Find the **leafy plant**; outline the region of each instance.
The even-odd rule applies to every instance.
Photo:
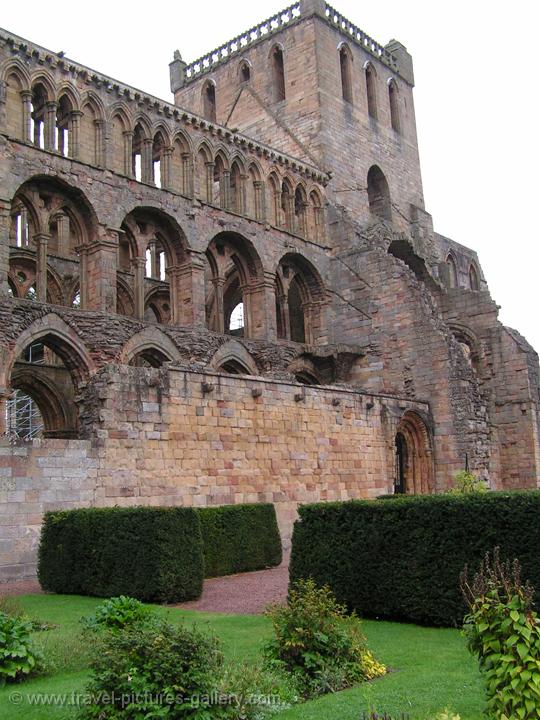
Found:
[[[10,682],[20,681],[42,667],[42,655],[34,646],[30,637],[32,630],[31,624],[1,612],[0,617],[0,686]]]
[[[492,559],[487,553],[479,571],[469,584],[466,568],[461,578],[462,591],[470,609],[464,625],[470,651],[478,657],[480,668],[484,675],[487,695],[486,715],[502,720],[530,719],[539,717],[540,700],[540,627],[537,614],[532,609],[532,587],[521,582],[521,569],[518,560],[501,562],[499,549],[495,548]]]
[[[244,663],[232,664],[225,669],[221,693],[229,698],[230,714],[231,720],[263,720],[291,707],[299,701],[295,685],[291,678],[277,668],[269,668],[257,663]]]
[[[143,623],[152,618],[154,614],[152,608],[133,598],[122,595],[107,600],[97,606],[94,615],[84,618],[81,621],[87,629],[94,630],[105,627],[113,631],[123,629],[128,626],[132,626],[139,623]]]
[[[158,718],[200,720],[225,716],[229,706],[220,704],[219,689],[222,673],[223,658],[217,639],[194,628],[173,625],[157,617],[152,623],[126,625],[122,632],[108,632],[103,634],[92,663],[93,677],[86,690],[93,703],[81,708],[81,718],[92,720],[152,720]]]
[[[32,632],[47,631],[57,627],[57,625],[38,619],[29,617],[18,598],[7,596],[0,596],[0,613],[4,613],[10,617],[18,619],[25,623],[30,624]]]
[[[310,697],[343,689],[363,680],[370,679],[384,674],[387,668],[378,663],[367,649],[359,620],[355,615],[347,616],[346,608],[338,603],[328,587],[318,588],[312,580],[299,581],[290,591],[287,606],[276,605],[270,606],[266,613],[274,627],[274,638],[265,646],[265,655],[269,665],[292,674],[303,697]]]
[[[461,719],[459,714],[452,713],[454,712],[448,709],[446,709],[436,715],[436,720],[461,720]]]
[[[478,478],[469,471],[464,470],[456,473],[454,480],[454,486],[449,490],[450,494],[463,495],[474,493],[485,493],[488,489],[484,480]]]

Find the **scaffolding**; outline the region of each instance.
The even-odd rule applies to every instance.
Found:
[[[38,406],[33,398],[20,389],[16,389],[5,405],[5,420],[6,434],[10,439],[27,441],[41,436],[44,428],[44,422]],[[34,364],[44,364],[44,345],[37,343],[28,347],[25,353],[24,361]]]

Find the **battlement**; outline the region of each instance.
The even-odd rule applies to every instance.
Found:
[[[385,47],[376,41],[342,15],[326,2],[315,2],[307,0],[301,0],[235,37],[214,50],[185,65],[183,83],[186,85],[198,79],[246,50],[282,31],[282,30],[316,14],[328,23],[346,34],[351,40],[390,68],[394,72],[400,74],[400,67],[397,58]]]

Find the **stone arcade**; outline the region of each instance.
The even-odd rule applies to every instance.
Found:
[[[467,466],[497,488],[537,487],[540,471],[538,432],[538,356],[518,333],[501,325],[475,252],[435,232],[423,202],[412,92],[414,82],[411,56],[397,40],[381,47],[322,0],[303,0],[188,66],[176,52],[170,68],[174,104],[162,101],[2,30],[0,38],[0,579],[32,577],[42,512],[52,509],[113,504],[197,505],[268,501],[275,503],[286,544],[298,502],[369,497],[391,492],[432,493],[447,489],[457,471]]]

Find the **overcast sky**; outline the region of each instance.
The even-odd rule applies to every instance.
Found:
[[[502,306],[500,320],[520,331],[540,351],[540,327],[537,317],[537,300],[540,287],[540,235],[537,218],[540,162],[537,37],[537,4],[531,0],[515,0],[511,3],[494,0],[455,0],[451,3],[405,0],[363,3],[353,0],[335,0],[334,7],[380,43],[396,38],[406,45],[415,60],[415,100],[426,209],[433,215],[435,230],[477,250],[494,299]],[[1,4],[0,26],[113,77],[171,102],[167,66],[178,47],[185,61],[191,61],[285,7],[288,0],[260,0],[257,4],[240,0],[193,2],[160,0],[154,4],[105,0],[63,5],[28,0]]]

